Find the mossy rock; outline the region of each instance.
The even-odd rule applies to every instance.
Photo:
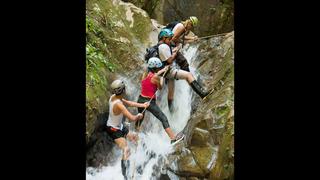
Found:
[[[208,97],[205,101],[201,101],[201,106],[198,107],[189,121],[191,125],[186,130],[189,134],[189,139],[188,144],[195,160],[204,173],[204,176],[210,176],[217,180],[233,177],[233,160],[234,156],[233,143],[233,135],[234,131],[233,124],[233,106],[234,97],[233,93],[234,79],[234,63],[233,36],[233,32],[219,38],[212,38],[206,41],[200,42],[198,47],[200,52],[197,58],[199,63],[195,66],[201,66],[197,69],[201,75],[202,84],[205,84],[206,88],[214,88],[215,90],[213,94]],[[203,130],[209,130],[209,138],[205,138],[207,133],[199,133]],[[211,158],[215,161],[210,163],[214,167],[208,167]],[[213,145],[218,145],[216,151],[212,149]],[[211,141],[208,139],[212,139],[213,143],[210,145]],[[202,129],[200,132],[198,128]]]
[[[94,130],[94,126],[97,115],[108,111],[108,100],[110,96],[109,89],[109,83],[120,76],[119,75],[131,77],[133,72],[137,69],[141,68],[144,62],[140,55],[141,49],[145,49],[147,42],[149,42],[149,34],[151,31],[152,22],[146,13],[142,10],[136,7],[131,4],[120,1],[104,0],[88,0],[86,3],[86,21],[87,59],[86,82],[86,100],[87,114],[86,119],[87,128],[86,130],[89,137]]]
[[[191,145],[194,146],[206,146],[209,140],[210,135],[208,131],[203,129],[197,128],[196,127],[193,131],[193,133],[191,141]]]
[[[189,177],[185,180],[201,180],[197,177]]]
[[[206,174],[208,174],[213,167],[214,163],[216,159],[216,150],[208,143],[207,142],[206,146],[201,147],[197,146],[191,146],[190,149],[193,155],[195,160],[199,166],[205,173]]]
[[[226,129],[223,135],[221,142],[221,144],[218,150],[216,163],[213,169],[211,170],[209,178],[211,180],[229,179],[233,178],[233,174],[234,168],[233,169],[234,163],[233,161],[234,157],[233,158],[234,150],[234,139],[232,134],[233,128],[234,130],[233,117],[230,117],[227,122],[226,125]]]
[[[202,170],[199,166],[194,159],[194,158],[191,152],[190,153],[180,156],[179,159],[180,159],[178,163],[178,172],[177,170],[176,174],[186,176],[201,176],[203,175],[203,171]]]
[[[201,129],[207,130],[208,128],[207,124],[205,120],[202,120],[195,126]]]

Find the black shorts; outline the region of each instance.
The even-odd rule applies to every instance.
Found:
[[[129,132],[128,128],[124,126],[123,125],[123,129],[121,130],[114,128],[110,126],[107,126],[107,132],[113,140],[123,137],[123,138],[127,138],[126,137]]]

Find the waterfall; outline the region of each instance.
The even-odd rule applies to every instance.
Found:
[[[132,143],[128,141],[128,145],[131,150],[129,172],[128,179],[131,179],[132,175],[134,175],[134,179],[141,180],[157,179],[161,172],[165,171],[164,166],[167,161],[167,155],[174,151],[170,143],[170,139],[165,132],[160,121],[147,111],[146,111],[144,120],[142,124],[142,132],[139,133],[139,143],[137,147]],[[194,94],[188,83],[184,80],[177,80],[175,83],[175,89],[173,105],[175,111],[171,114],[168,108],[167,99],[167,87],[163,88],[162,90],[157,92],[157,102],[162,111],[164,112],[174,133],[177,133],[183,130],[187,123],[191,112],[191,101]],[[86,177],[87,180],[119,180],[123,179],[121,171],[121,150],[115,145],[111,153],[112,153],[116,163],[114,164],[97,169],[89,167],[87,168]],[[198,51],[198,45],[186,45],[182,52],[189,62],[190,66],[190,71],[196,76],[195,70],[192,66],[192,62],[196,59]],[[129,91],[138,92],[134,94],[138,97],[139,92],[138,85],[131,84]],[[178,179],[178,177],[168,171],[169,179]],[[134,123],[130,123],[130,130],[133,130]],[[126,79],[126,84],[130,83],[130,79]],[[138,87],[133,90],[132,87]],[[131,93],[129,97],[133,97]]]

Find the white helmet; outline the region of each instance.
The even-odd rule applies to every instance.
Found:
[[[125,89],[125,85],[123,81],[118,79],[118,80],[113,81],[111,85],[112,93],[118,95],[122,94],[123,93]]]
[[[149,59],[148,62],[148,67],[152,69],[153,68],[158,68],[162,67],[162,63],[160,59],[156,57],[153,57]]]

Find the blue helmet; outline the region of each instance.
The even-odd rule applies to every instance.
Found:
[[[158,40],[160,40],[164,37],[173,37],[174,34],[173,33],[170,29],[162,29],[159,34],[158,36]]]
[[[161,68],[162,67],[162,63],[160,59],[156,57],[153,57],[149,59],[148,62],[148,68],[152,68],[150,69],[155,68]]]

